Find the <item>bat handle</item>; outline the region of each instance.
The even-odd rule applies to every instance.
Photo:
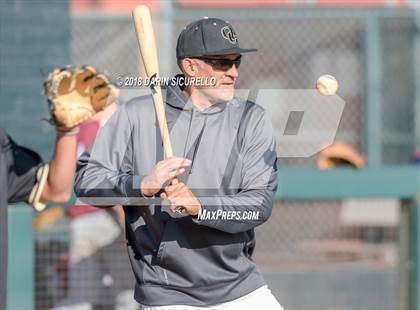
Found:
[[[186,209],[184,207],[180,206],[176,208],[176,212],[180,214],[184,214],[186,211]],[[173,178],[171,182],[171,185],[175,185],[179,183],[178,179],[177,178]]]

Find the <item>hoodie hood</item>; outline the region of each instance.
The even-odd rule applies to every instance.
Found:
[[[222,112],[226,107],[229,102],[221,102],[217,104],[213,105],[209,107],[204,110],[200,110],[196,108],[192,101],[187,98],[183,92],[184,88],[179,85],[179,83],[173,83],[176,85],[170,85],[166,87],[166,98],[165,102],[172,107],[177,109],[189,111],[194,109],[197,113],[202,114],[214,114]],[[177,81],[185,75],[180,74],[174,77]]]

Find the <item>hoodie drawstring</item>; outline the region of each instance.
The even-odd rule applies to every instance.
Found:
[[[207,115],[206,113],[203,126],[194,145],[193,155],[191,159],[192,163],[190,169],[189,174],[192,174],[195,161],[196,154],[197,154],[200,143],[206,126],[207,120]],[[189,144],[190,136],[191,129],[194,117],[194,109],[192,109],[191,112],[190,120],[188,129],[186,141],[184,146],[183,157],[186,157],[187,152],[187,148]]]
[[[202,137],[206,126],[207,120],[207,114],[205,115],[204,124],[201,130],[197,139],[197,141],[195,144],[192,160],[191,168],[189,172],[189,174],[192,174],[194,166],[195,160],[196,155],[200,144],[201,142]]]
[[[192,109],[190,115],[189,127],[188,128],[186,141],[184,147],[183,156],[185,159],[186,155],[186,150],[189,143],[191,127],[192,127],[192,122],[194,115],[194,109]]]

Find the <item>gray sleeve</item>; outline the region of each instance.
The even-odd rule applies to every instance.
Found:
[[[277,189],[277,158],[274,135],[271,123],[267,115],[264,111],[257,119],[253,120],[252,125],[245,136],[243,148],[241,152],[243,154],[242,183],[241,189],[237,194],[228,196],[204,197],[199,197],[200,202],[202,203],[203,211],[202,215],[217,211],[220,215],[224,213],[233,215],[233,218],[226,217],[224,218],[211,219],[202,218],[193,220],[198,224],[203,225],[227,232],[232,233],[244,232],[253,228],[265,222],[270,216],[272,211],[274,195]],[[259,216],[248,216],[252,218],[244,219],[245,214],[251,215],[251,213]]]
[[[133,127],[130,121],[125,105],[121,105],[118,109],[111,117],[100,131],[89,149],[80,156],[77,162],[77,169],[74,188],[76,194],[81,201],[97,206],[111,206],[118,203],[124,204],[128,197],[135,197],[141,196],[140,185],[141,181],[140,177],[133,175],[132,166],[133,155],[132,152],[132,137]]]

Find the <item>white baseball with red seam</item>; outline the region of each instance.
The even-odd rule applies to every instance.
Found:
[[[327,96],[333,95],[337,92],[339,85],[337,80],[334,76],[327,74],[326,74],[319,77],[316,83],[316,87],[320,94]]]

